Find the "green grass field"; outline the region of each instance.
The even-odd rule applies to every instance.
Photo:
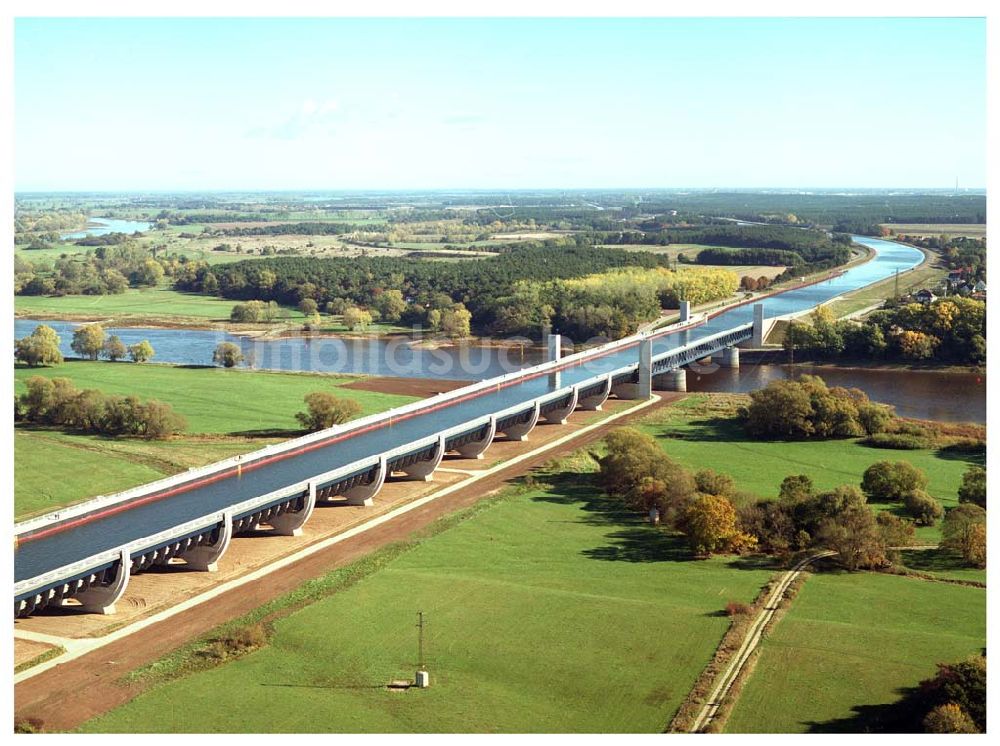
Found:
[[[141,399],[152,398],[168,403],[188,420],[187,432],[239,434],[249,431],[276,431],[298,429],[295,413],[304,410],[303,397],[310,392],[323,390],[355,400],[362,406],[363,414],[370,414],[414,401],[411,397],[340,388],[341,384],[354,380],[319,374],[266,372],[241,369],[193,368],[166,365],[77,361],[69,361],[63,365],[46,368],[19,367],[14,371],[17,390],[22,390],[23,381],[34,375],[71,378],[79,389],[94,388],[109,394],[137,394]]]
[[[270,644],[246,657],[154,687],[128,704],[84,725],[88,732],[661,732],[711,656],[729,622],[719,611],[731,599],[749,602],[771,575],[770,570],[744,566],[728,557],[694,562],[678,541],[626,514],[620,513],[572,470],[548,488],[507,497],[401,555],[356,584],[278,620]],[[432,678],[431,689],[394,693],[383,688],[392,679],[412,677],[416,664],[416,611],[428,615],[426,663]],[[175,678],[160,669],[161,680]]]
[[[213,368],[186,368],[167,365],[72,361],[50,368],[15,368],[15,391],[23,391],[24,381],[34,375],[71,378],[79,389],[94,388],[109,394],[136,394],[142,399],[157,399],[170,404],[188,420],[186,434],[167,441],[145,441],[122,438],[109,438],[18,428],[15,441],[15,515],[22,517],[94,496],[110,493],[240,453],[253,451],[279,439],[299,435],[295,413],[304,410],[303,396],[313,391],[326,390],[360,403],[363,416],[404,404],[415,398],[339,387],[349,379],[320,375]],[[197,433],[209,434],[208,439],[191,436]]]
[[[928,491],[946,507],[958,505],[957,491],[969,463],[982,463],[982,458],[967,461],[941,455],[936,451],[928,449],[908,451],[870,448],[853,439],[809,441],[759,441],[748,439],[739,423],[729,417],[729,408],[715,403],[721,400],[702,396],[692,396],[672,407],[660,410],[642,421],[642,429],[659,438],[667,453],[692,470],[707,468],[730,474],[735,479],[738,490],[774,499],[785,476],[804,473],[812,478],[817,489],[825,491],[845,483],[859,486],[864,470],[879,460],[905,460],[925,471],[929,479]],[[939,526],[918,528],[917,536],[920,540],[936,542],[940,537]],[[872,504],[875,508],[883,507],[900,510],[900,506]]]
[[[915,686],[920,680],[934,676],[936,663],[962,660],[986,647],[986,593],[983,589],[881,574],[821,574],[808,578],[783,619],[767,634],[757,662],[725,728],[728,733],[767,732],[861,732],[879,707],[899,700],[900,689]]]
[[[207,321],[228,321],[234,301],[211,296],[181,292],[161,287],[145,289],[128,289],[123,294],[95,296],[91,295],[41,296],[15,296],[15,313],[22,315],[44,314],[51,315],[114,317],[147,317],[159,320],[173,320],[179,318]],[[288,309],[294,320],[300,320],[304,317],[296,310]]]

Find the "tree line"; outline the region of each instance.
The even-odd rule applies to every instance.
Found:
[[[380,296],[389,291],[398,291],[406,308],[399,317],[405,323],[429,323],[433,311],[455,310],[459,303],[470,315],[470,323],[475,330],[490,331],[504,308],[498,299],[509,297],[517,282],[578,278],[616,268],[639,267],[651,269],[668,265],[667,259],[652,254],[586,246],[571,246],[557,252],[538,247],[520,247],[486,260],[445,263],[390,257],[331,258],[285,257],[247,261],[212,267],[192,265],[174,281],[178,290],[209,292],[236,300],[255,300],[297,306],[303,299],[312,298],[321,308],[340,303],[367,309],[378,307]]]
[[[184,430],[187,421],[174,411],[170,405],[156,400],[141,401],[135,396],[109,395],[95,389],[78,390],[70,379],[33,376],[26,381],[26,391],[15,399],[15,421],[35,425],[60,427],[85,433],[113,436],[128,436],[149,439],[162,439]]]
[[[810,316],[811,323],[793,323],[787,328],[783,344],[786,349],[801,357],[816,359],[841,359],[894,360],[946,362],[979,365],[986,363],[986,303],[971,298],[947,297],[928,304],[908,303],[893,305],[871,313],[862,321],[845,320],[835,321],[827,307],[820,306]]]

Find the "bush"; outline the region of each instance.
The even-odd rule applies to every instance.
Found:
[[[308,411],[296,413],[296,417],[303,427],[311,431],[316,431],[328,428],[346,422],[361,413],[361,407],[356,401],[335,396],[327,392],[313,392],[303,397]]]
[[[38,718],[33,718],[29,717],[16,720],[14,726],[14,733],[31,734],[44,732],[44,724],[42,720]]]
[[[918,526],[933,526],[944,514],[943,506],[923,489],[917,489],[905,494],[903,502],[906,510]]]
[[[914,523],[898,516],[888,511],[882,511],[877,514],[876,519],[879,533],[886,547],[903,547],[912,545],[915,534]]]
[[[942,546],[959,552],[967,564],[974,567],[986,567],[986,511],[973,503],[963,503],[947,512],[942,527]]]
[[[751,393],[751,402],[745,412],[745,424],[748,434],[754,437],[800,439],[816,437],[823,438],[857,437],[865,434],[864,421],[872,431],[884,426],[885,410],[880,410],[869,402],[865,394],[855,389],[850,390],[839,387],[829,388],[820,377],[804,375],[795,380],[774,381],[765,388]],[[861,409],[866,413],[862,418]]]
[[[986,489],[986,470],[980,467],[972,466],[967,470],[963,476],[962,484],[958,491],[959,503],[971,503],[986,509],[987,494]]]
[[[871,500],[879,502],[896,502],[902,500],[906,494],[926,488],[928,481],[926,474],[906,461],[891,462],[887,461],[880,461],[869,467],[864,473],[861,485],[862,489]]]
[[[174,412],[170,405],[155,401],[142,404],[136,396],[108,396],[95,389],[79,391],[69,379],[61,378],[48,379],[34,375],[26,381],[26,392],[21,395],[18,402],[22,419],[33,424],[56,425],[106,435],[140,436],[149,439],[161,439],[184,429],[186,425],[184,418]]]
[[[932,709],[923,720],[923,725],[926,732],[931,733],[955,733],[970,734],[979,732],[971,718],[959,705],[953,702],[949,702]]]
[[[652,436],[632,428],[620,428],[611,432],[605,439],[607,454],[598,460],[600,467],[599,479],[607,494],[620,498],[631,508],[645,511],[655,507],[659,510],[665,521],[669,522],[684,503],[696,490],[695,482],[690,473],[665,454]]]
[[[903,450],[917,450],[930,447],[929,443],[921,438],[910,434],[881,432],[872,435],[862,441],[864,445],[875,448]]]
[[[725,608],[726,615],[730,617],[741,616],[749,614],[751,610],[750,606],[744,603],[736,601],[729,601]]]
[[[883,567],[888,563],[885,553],[885,544],[874,515],[868,507],[851,507],[840,515],[823,520],[816,533],[816,544],[837,552],[837,559],[847,570],[872,569]]]
[[[697,472],[694,476],[696,486],[698,491],[705,494],[728,496],[733,495],[735,491],[735,483],[731,476],[726,474],[718,473],[710,469],[704,469]]]
[[[238,365],[244,359],[240,348],[235,344],[228,342],[221,342],[215,349],[213,355],[213,363],[220,365],[226,368],[232,368]]]

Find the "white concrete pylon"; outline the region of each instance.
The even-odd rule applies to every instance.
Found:
[[[612,379],[611,374],[608,374],[600,391],[583,398],[580,398],[578,403],[581,409],[589,411],[601,411],[603,405],[610,395]]]
[[[295,511],[286,511],[270,519],[270,524],[275,534],[286,536],[300,536],[303,532],[303,526],[313,513],[316,502],[316,485],[314,481],[310,481],[307,488],[302,509]]]
[[[102,614],[115,614],[115,604],[123,596],[128,584],[131,573],[131,560],[127,551],[123,548],[120,552],[117,571],[114,579],[111,584],[104,586],[91,586],[73,597],[80,602],[80,608],[86,612]]]
[[[478,440],[470,442],[458,447],[456,450],[463,458],[474,459],[483,459],[485,452],[492,443],[495,437],[496,431],[496,417],[491,414],[486,434]]]
[[[536,400],[533,406],[533,412],[526,421],[509,427],[503,432],[507,439],[511,441],[526,441],[529,434],[537,424],[540,414],[540,403]]]
[[[223,515],[218,537],[215,543],[210,545],[202,544],[185,552],[183,558],[188,566],[197,570],[212,572],[217,571],[219,561],[231,543],[233,531],[233,515],[231,511],[226,511]]]
[[[574,386],[572,390],[567,404],[557,409],[550,411],[544,415],[547,422],[554,424],[565,424],[570,414],[576,409],[578,398],[579,388]]]
[[[381,489],[387,477],[387,465],[385,456],[383,455],[378,458],[377,473],[374,479],[367,484],[354,486],[344,491],[342,495],[345,499],[347,505],[353,505],[371,507],[374,503],[374,498]]]
[[[402,469],[406,475],[406,479],[410,481],[431,481],[434,472],[440,464],[443,458],[445,450],[445,437],[443,434],[438,436],[435,452],[431,459],[425,461],[421,461],[407,466]]]

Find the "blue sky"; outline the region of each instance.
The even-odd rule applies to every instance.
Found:
[[[954,187],[984,187],[986,179],[986,21],[974,19],[325,19],[18,19],[15,24],[15,188],[27,190],[325,189],[681,187]]]

